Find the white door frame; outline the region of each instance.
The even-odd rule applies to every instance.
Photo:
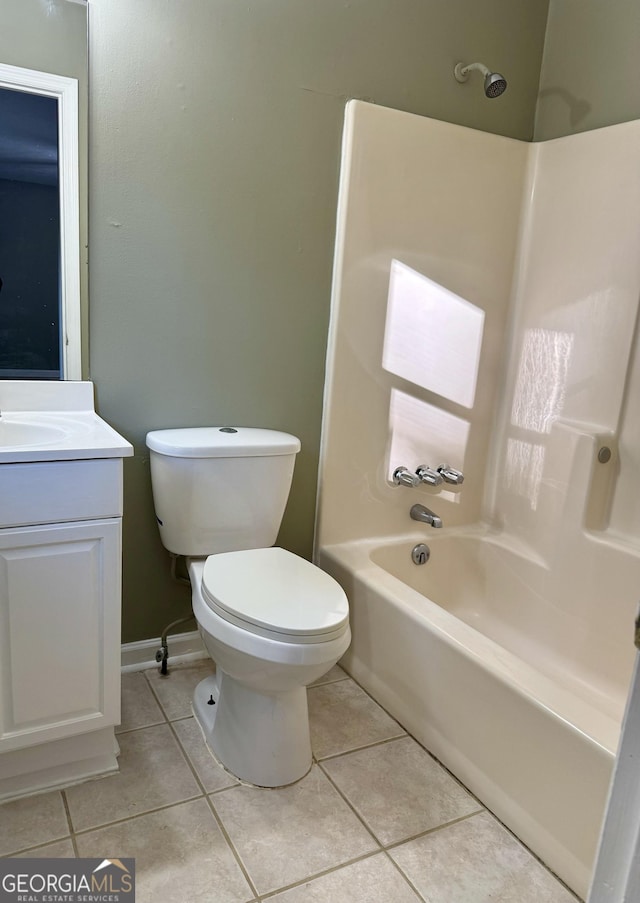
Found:
[[[636,660],[622,730],[620,742],[611,784],[588,903],[637,903],[640,899],[640,655],[636,652]]]

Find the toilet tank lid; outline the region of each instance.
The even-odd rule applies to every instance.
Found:
[[[156,430],[148,433],[146,437],[147,447],[151,450],[167,456],[193,458],[270,456],[294,454],[300,450],[300,440],[291,434],[268,429],[224,426],[226,427],[200,427]]]

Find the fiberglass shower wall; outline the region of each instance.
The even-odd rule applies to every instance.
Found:
[[[559,595],[576,596],[575,573],[586,573],[585,558],[595,555],[626,612],[630,596],[623,574],[635,573],[640,555],[640,368],[635,333],[640,283],[640,121],[537,144],[530,144],[355,101],[347,106],[337,237],[324,425],[317,543],[325,545],[366,536],[389,536],[414,530],[408,509],[417,500],[433,508],[448,527],[483,522],[513,538],[524,552],[554,572]],[[436,466],[445,461],[465,471],[464,487],[397,487],[390,480],[395,467]],[[584,607],[602,613],[597,600],[583,601]],[[611,450],[608,461],[599,460],[600,449]]]

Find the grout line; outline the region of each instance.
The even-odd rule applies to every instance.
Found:
[[[327,779],[367,831],[378,846],[380,850],[384,848],[378,839],[372,830],[361,815],[357,811],[350,801],[326,771],[322,767],[322,763],[318,762],[318,766],[322,773]]]
[[[178,747],[178,749],[202,793],[200,794],[206,796],[207,792],[202,781],[193,764],[186,750],[183,746],[172,722],[168,722],[169,729]]]
[[[207,791],[207,796],[216,796],[221,794],[227,791],[244,785],[236,779],[236,783],[228,785],[227,786],[215,789],[216,790]],[[255,786],[253,785],[245,785],[244,786]],[[258,788],[261,789],[266,789],[264,788]]]
[[[121,736],[139,731],[144,730],[148,728],[153,727],[164,725],[168,723],[166,719],[164,720],[141,725],[136,725],[135,727],[125,728],[124,730],[120,730],[116,731],[115,735],[116,739]]]
[[[69,828],[70,836],[75,857],[79,856],[75,832],[68,802],[65,791],[61,791],[61,795]]]
[[[319,682],[314,682],[306,687],[310,690],[320,687],[328,686],[329,685],[351,679],[349,675],[345,673],[343,677],[331,678],[333,679],[324,681],[321,679],[319,679]]]
[[[167,718],[163,720],[133,727],[117,731],[115,735],[117,737],[134,732],[152,727],[161,726],[167,724],[172,724],[178,722],[189,720],[194,717],[192,713],[189,714],[181,715],[171,719]]]
[[[384,853],[380,848],[363,854],[354,858],[312,874],[300,880],[266,892],[258,898],[260,902],[271,899],[276,895],[297,887],[304,886],[310,882],[341,870],[342,869]]]
[[[257,898],[258,894],[257,888],[251,879],[250,875],[223,824],[221,819],[216,810],[193,763],[192,763],[175,730],[172,722],[169,722],[170,729],[198,785],[201,789],[206,802],[218,826],[221,833],[244,876],[253,895]],[[221,791],[230,787],[220,789],[216,792],[223,792]],[[206,742],[203,735],[203,742]]]
[[[249,887],[255,898],[259,899],[260,895],[240,854],[227,831],[222,820],[217,811],[213,802],[208,795],[205,798],[222,835],[231,851]]]
[[[344,750],[340,752],[330,754],[320,757],[314,756],[315,761],[319,763],[326,762],[357,752],[373,748],[404,739],[411,736],[405,731],[401,734],[376,741],[360,746]]]
[[[170,723],[170,720],[163,704],[152,683],[146,676],[147,672],[143,671],[142,673],[144,676],[146,683],[150,690],[159,707],[164,718],[166,723]]]
[[[191,797],[149,809],[141,812],[108,822],[80,829],[76,829],[75,836],[83,836],[86,834],[123,824],[145,816],[170,809],[183,804],[203,798],[203,794],[199,794]]]
[[[26,853],[37,851],[52,844],[63,842],[67,840],[72,840],[72,845],[74,849],[74,855],[77,856],[75,844],[73,842],[73,835],[66,835],[62,837],[55,837],[31,847],[23,848],[13,851],[9,853],[0,855],[0,860],[12,858],[17,856],[21,856]],[[29,857],[33,859],[38,857]]]
[[[403,871],[395,860],[389,854],[388,850],[384,849],[384,854],[387,859],[392,865],[404,880],[411,888],[417,896],[418,900],[423,901],[426,903],[430,903],[426,899],[420,892],[417,887],[409,877]]]
[[[420,838],[433,834],[462,822],[466,821],[478,815],[483,814],[486,810],[481,808],[445,822],[441,824],[396,841],[391,842],[388,844],[384,845],[385,852],[389,851]]]

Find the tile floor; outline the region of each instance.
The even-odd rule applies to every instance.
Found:
[[[166,903],[244,903],[266,899],[279,903],[573,903],[577,899],[508,832],[469,793],[337,666],[308,690],[314,763],[310,773],[293,787],[267,791],[238,783],[209,755],[189,706],[194,685],[214,668],[209,661],[174,667],[166,679],[154,670],[123,675],[123,721],[119,731],[121,773],[117,775],[0,806],[0,857],[136,857],[137,903],[162,900]]]

